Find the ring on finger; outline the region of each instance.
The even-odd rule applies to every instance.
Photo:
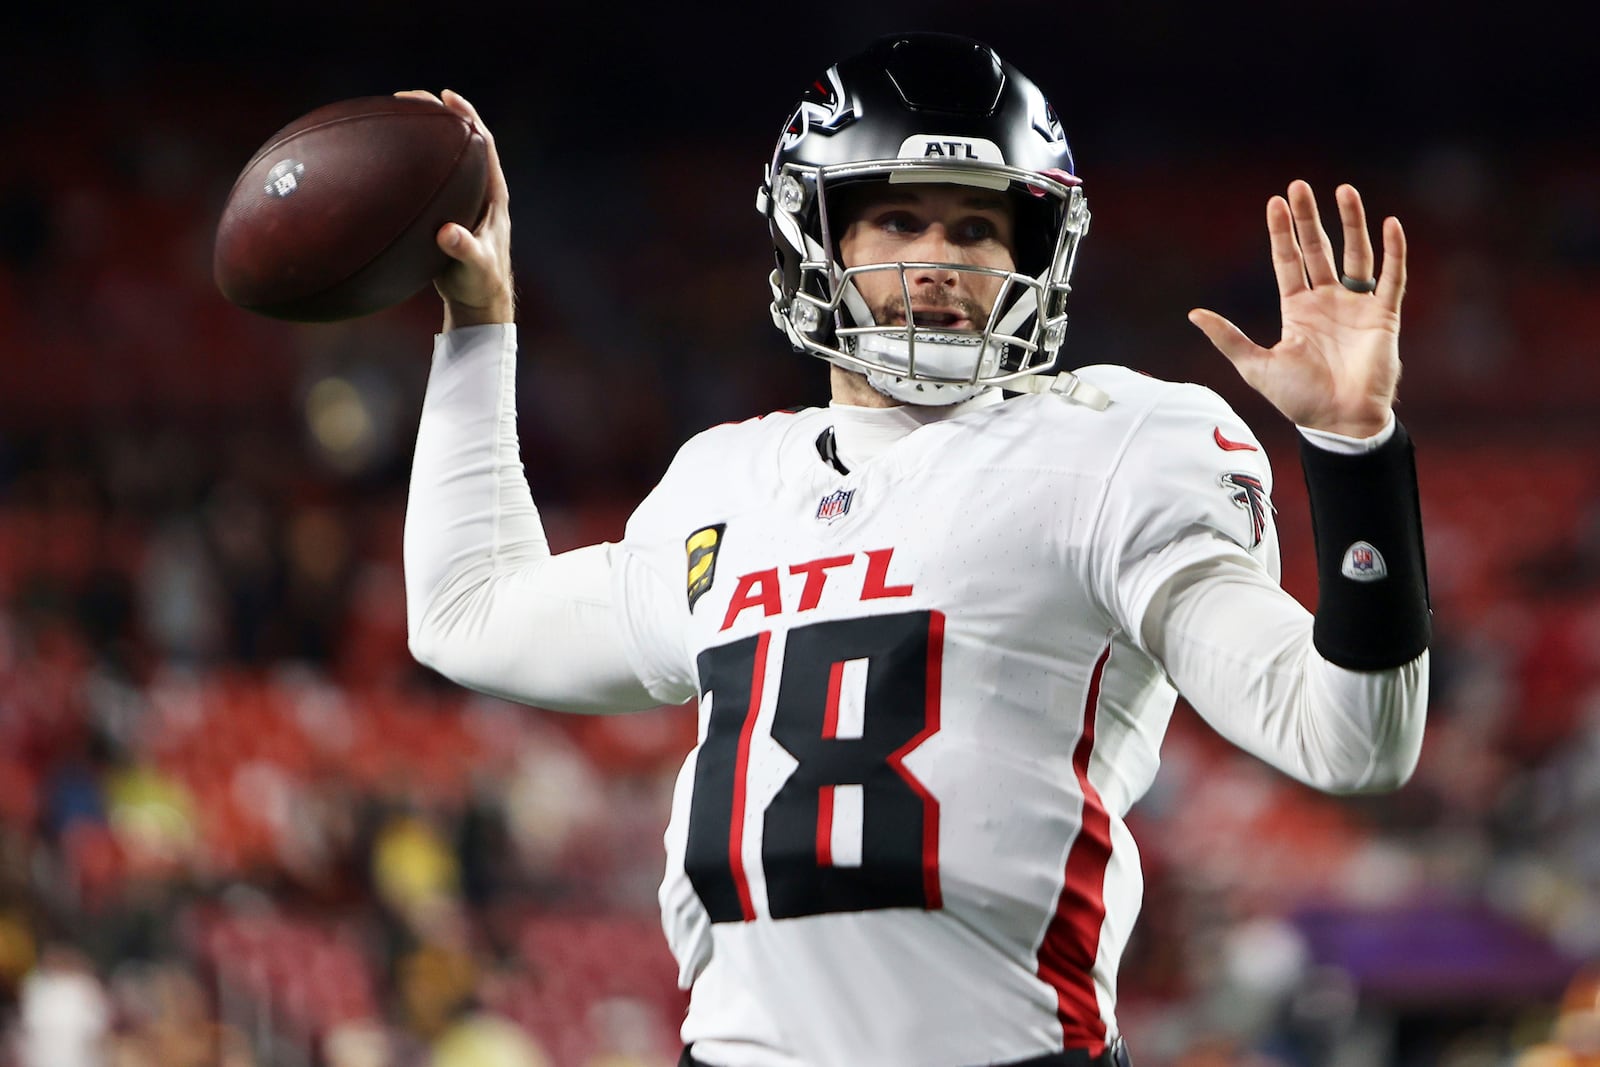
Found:
[[[1354,278],[1342,273],[1340,277],[1340,284],[1348,290],[1358,293],[1373,293],[1377,287],[1377,278],[1360,279]]]

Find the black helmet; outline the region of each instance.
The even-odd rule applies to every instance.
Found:
[[[1066,321],[1064,306],[1079,240],[1088,227],[1089,213],[1059,121],[1037,85],[983,43],[954,35],[904,32],[879,38],[862,52],[833,66],[806,91],[779,139],[757,201],[773,236],[777,264],[771,276],[773,319],[797,348],[869,376],[877,387],[905,401],[952,403],[984,388],[1054,368]],[[1007,191],[1016,206],[1015,272],[1004,272],[1005,284],[982,335],[920,326],[879,326],[851,280],[864,270],[901,269],[895,264],[845,269],[837,258],[838,220],[829,218],[830,198],[844,186],[867,181],[952,183]],[[944,269],[977,270],[949,263]]]

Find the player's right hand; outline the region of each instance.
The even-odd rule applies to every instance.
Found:
[[[437,102],[469,119],[486,141],[488,166],[487,197],[483,219],[474,232],[451,222],[441,227],[436,238],[439,247],[452,261],[434,282],[445,304],[443,330],[475,325],[513,322],[515,309],[514,287],[510,253],[510,225],[508,188],[493,135],[484,124],[472,104],[455,91],[445,89],[439,97],[420,89],[395,94]]]

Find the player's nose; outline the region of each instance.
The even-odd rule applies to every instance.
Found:
[[[959,264],[964,261],[963,250],[951,238],[943,225],[936,223],[925,228],[907,251],[907,260],[938,264]],[[959,272],[946,268],[925,266],[911,269],[908,273],[908,280],[913,286],[928,285],[955,287],[959,280]]]

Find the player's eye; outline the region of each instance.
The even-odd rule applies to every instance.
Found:
[[[917,217],[908,212],[900,211],[886,213],[879,218],[879,227],[888,233],[905,235],[918,233],[922,228],[922,223]]]
[[[963,240],[969,242],[978,242],[996,239],[998,235],[998,226],[993,220],[983,217],[973,217],[963,220],[957,231]]]

